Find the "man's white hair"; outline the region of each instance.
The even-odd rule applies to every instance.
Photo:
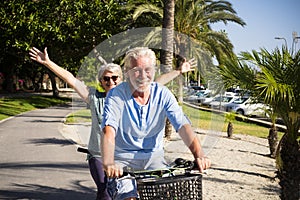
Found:
[[[132,68],[131,64],[132,62],[130,61],[138,59],[140,57],[148,56],[151,60],[151,64],[154,68],[156,64],[156,56],[154,52],[155,51],[153,51],[147,47],[137,47],[132,49],[131,48],[128,52],[127,50],[124,60],[124,71],[127,72]]]

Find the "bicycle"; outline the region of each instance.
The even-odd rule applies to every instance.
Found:
[[[136,179],[137,184],[137,188],[139,195],[139,200],[189,200],[187,199],[196,200],[202,200],[202,174],[198,171],[196,163],[191,161],[180,158],[176,158],[174,162],[170,164],[170,168],[154,170],[134,171],[126,167],[121,178],[132,178]],[[78,147],[77,151],[84,153],[89,153],[88,149],[82,147]]]
[[[195,170],[195,166],[197,166],[194,162],[185,160],[181,158],[177,158],[174,163],[176,164],[170,167],[172,168],[158,170],[132,171],[128,169],[124,169],[123,177],[129,175],[137,180],[137,188],[139,195],[139,200],[185,200],[189,199],[196,200],[202,200],[202,174],[197,170]]]

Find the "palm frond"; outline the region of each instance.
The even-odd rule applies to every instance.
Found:
[[[137,6],[133,14],[133,20],[138,20],[136,19],[142,15],[142,14],[147,13],[151,13],[158,14],[162,19],[163,15],[163,10],[160,8],[152,4],[147,3],[145,4],[144,4]]]

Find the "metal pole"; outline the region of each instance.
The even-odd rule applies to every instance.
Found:
[[[283,37],[275,37],[275,39],[280,40],[281,39],[285,41],[285,46],[287,49],[287,40]]]
[[[299,35],[298,37],[297,34],[298,36],[297,32],[293,32],[292,35],[293,40],[292,45],[292,56],[295,50],[296,52],[296,44],[298,41],[298,39],[300,39]]]

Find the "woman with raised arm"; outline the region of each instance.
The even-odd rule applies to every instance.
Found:
[[[89,165],[91,175],[93,179],[97,186],[97,200],[107,200],[111,199],[108,194],[106,190],[106,179],[105,174],[102,167],[101,155],[100,150],[100,132],[101,134],[100,126],[102,119],[102,114],[104,103],[105,98],[108,91],[113,88],[122,81],[122,71],[120,66],[116,64],[111,63],[103,65],[100,69],[98,73],[98,79],[99,83],[105,92],[100,92],[94,88],[91,88],[85,85],[85,83],[81,81],[76,78],[68,71],[59,66],[55,63],[50,60],[47,51],[46,47],[43,52],[35,48],[31,48],[29,53],[32,60],[34,60],[44,65],[72,87],[86,103],[88,103],[91,111],[92,121],[91,134],[89,139],[88,148],[89,152],[87,158]]]

